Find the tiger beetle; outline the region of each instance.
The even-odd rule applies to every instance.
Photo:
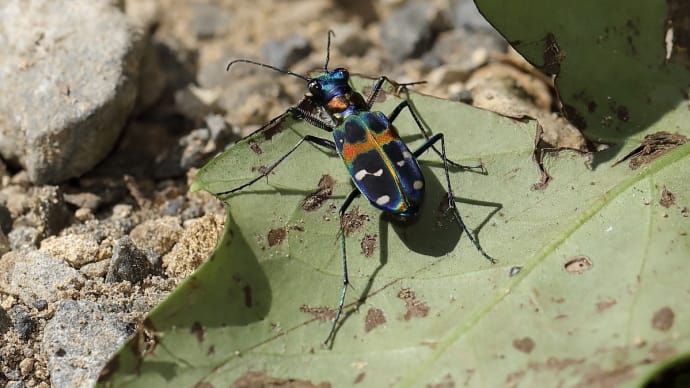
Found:
[[[425,181],[416,158],[431,148],[442,160],[446,183],[448,207],[461,230],[465,232],[477,251],[492,263],[496,262],[482,247],[465,225],[456,207],[449,175],[449,166],[467,169],[483,169],[483,165],[464,166],[447,159],[443,133],[428,136],[417,114],[407,101],[400,102],[388,116],[381,112],[371,110],[385,81],[395,86],[404,87],[422,82],[398,84],[383,76],[378,77],[367,99],[350,87],[348,70],[343,68],[328,69],[332,31],[329,31],[323,72],[312,78],[270,65],[247,59],[231,60],[226,69],[237,63],[246,63],[263,67],[304,80],[307,84],[310,95],[306,95],[316,106],[324,109],[336,125],[329,124],[301,107],[291,107],[256,132],[268,129],[288,115],[301,119],[314,126],[332,134],[333,140],[310,135],[303,136],[291,149],[262,171],[260,175],[245,183],[230,190],[215,193],[216,196],[224,196],[241,190],[264,178],[306,141],[339,154],[348,170],[356,188],[348,194],[339,210],[342,265],[342,288],[337,310],[329,333],[325,341],[326,345],[333,340],[343,309],[347,289],[350,284],[348,276],[344,224],[344,217],[353,200],[361,194],[375,207],[401,221],[409,219],[417,213],[424,195]],[[418,149],[412,152],[401,139],[392,123],[405,107],[409,110],[418,128],[426,140]],[[440,141],[440,152],[434,145]]]

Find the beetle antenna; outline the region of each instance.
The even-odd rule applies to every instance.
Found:
[[[227,72],[233,64],[238,63],[246,63],[255,65],[270,69],[281,73],[297,77],[302,79],[308,82],[311,80],[310,79],[300,74],[287,70],[283,69],[270,65],[259,62],[254,61],[247,59],[237,59],[230,62],[226,68]]]
[[[329,30],[328,32],[327,43],[326,58],[324,66],[324,72],[328,72],[328,67],[330,56],[330,54],[331,36],[335,37],[335,34],[333,30]]]

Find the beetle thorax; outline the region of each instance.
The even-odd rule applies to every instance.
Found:
[[[350,115],[363,110],[368,110],[366,103],[360,93],[349,91],[348,92],[334,96],[325,104],[325,107],[331,116],[338,120],[340,120]]]

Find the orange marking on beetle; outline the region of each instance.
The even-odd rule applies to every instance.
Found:
[[[330,111],[335,112],[340,112],[346,109],[348,105],[344,98],[340,96],[336,96],[329,100],[326,105]]]
[[[391,141],[398,140],[400,140],[398,136],[390,129],[387,129],[380,134],[372,134],[373,138],[374,141],[378,144],[385,144]]]
[[[375,149],[375,145],[370,142],[362,142],[358,143],[348,143],[343,145],[342,156],[345,161],[349,162],[353,160],[358,154],[366,152]]]

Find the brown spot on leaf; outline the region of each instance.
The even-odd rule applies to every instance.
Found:
[[[539,67],[541,70],[550,75],[557,75],[560,71],[560,64],[565,58],[565,54],[561,51],[554,34],[549,32],[544,39],[543,60],[543,65]]]
[[[580,255],[582,256],[575,256],[570,259],[564,264],[564,268],[568,273],[575,274],[579,274],[584,272],[590,269],[593,265],[590,259],[586,256]]]
[[[365,374],[364,372],[360,372],[355,378],[353,382],[353,384],[358,384],[362,382],[364,380]]]
[[[269,140],[284,129],[282,125],[282,119],[277,121],[272,121],[268,123],[263,127],[259,130],[263,130],[263,135],[265,140]]]
[[[646,135],[641,145],[634,149],[624,157],[616,162],[614,165],[619,163],[625,160],[629,160],[629,168],[634,170],[645,164],[649,163],[667,153],[671,150],[680,145],[684,144],[689,140],[685,136],[664,131],[660,131],[652,134]]]
[[[317,190],[307,196],[302,204],[302,208],[306,211],[313,211],[319,209],[323,204],[325,200],[329,198],[332,193],[334,186],[336,182],[331,176],[326,174],[321,177],[319,181]]]
[[[587,104],[587,106],[588,112],[593,113],[596,111],[597,107],[597,106],[596,102],[592,101],[589,101]]]
[[[581,380],[574,386],[581,387],[615,387],[620,386],[625,382],[630,380],[635,377],[633,365],[628,364],[626,365],[621,365],[609,370],[600,369],[602,368],[595,364],[590,371],[584,374]]]
[[[259,155],[263,153],[263,152],[259,144],[252,140],[248,143],[250,148],[255,154]]]
[[[216,387],[212,384],[211,383],[202,381],[203,382],[198,382],[192,387],[197,388],[212,388]]]
[[[618,119],[624,122],[630,121],[629,120],[629,113],[628,108],[622,105],[618,105],[616,109],[616,115]]]
[[[314,307],[306,305],[302,305],[300,308],[301,312],[309,314],[320,321],[330,321],[334,319],[336,311],[331,308],[322,306]]]
[[[402,288],[397,297],[401,299],[405,302],[406,308],[406,312],[403,317],[405,320],[409,320],[414,317],[422,318],[427,316],[430,310],[427,304],[423,301],[417,299],[414,291],[409,288]]]
[[[255,166],[251,167],[251,171],[254,172],[258,172],[263,175],[267,173],[268,169],[268,167],[264,165],[259,165],[261,166]]]
[[[532,185],[531,189],[537,191],[546,189],[549,183],[552,178],[546,169],[544,162],[544,157],[549,153],[557,150],[552,147],[543,140],[543,135],[544,131],[542,126],[537,122],[537,130],[535,135],[533,155],[532,156],[540,172],[540,181]]]
[[[273,229],[269,230],[267,238],[269,246],[274,246],[280,244],[285,240],[287,236],[287,232],[285,228],[276,228],[278,229]]]
[[[573,105],[563,104],[563,109],[562,107],[563,114],[567,120],[571,123],[578,129],[583,132],[587,127],[587,123],[583,116],[577,111]]]
[[[252,388],[256,387],[275,388],[279,387],[300,388],[330,388],[331,384],[326,382],[322,382],[316,385],[310,381],[306,380],[291,378],[288,379],[271,377],[262,372],[250,371],[245,374],[233,382],[230,386],[232,388]]]
[[[653,361],[660,361],[668,358],[673,356],[677,354],[677,351],[671,346],[667,344],[661,343],[656,343],[650,346],[649,353]]]
[[[614,306],[617,302],[614,298],[609,300],[603,301],[597,303],[596,306],[597,312],[602,312]]]
[[[244,303],[247,308],[251,308],[252,306],[252,290],[250,286],[249,285],[245,285],[242,290],[243,290],[244,299]]]
[[[195,336],[198,342],[203,342],[204,338],[204,329],[201,323],[197,321],[195,321],[190,328],[190,332]]]
[[[370,308],[367,313],[365,320],[365,332],[368,332],[380,325],[386,323],[386,319],[384,314],[381,309]]]
[[[534,348],[535,344],[535,342],[529,337],[525,337],[521,339],[514,339],[512,344],[514,348],[522,352],[527,354],[531,353]]]
[[[687,217],[690,216],[690,209],[687,207],[683,207],[683,209],[681,209],[681,214],[683,217]]]
[[[345,214],[344,215],[341,220],[341,227],[344,232],[346,236],[350,236],[354,232],[360,229],[368,219],[368,215],[359,212],[359,208],[355,207],[353,210]]]
[[[448,372],[447,374],[443,376],[442,380],[435,384],[429,384],[428,383],[427,388],[452,388],[456,387],[456,383],[453,378]],[[467,386],[467,384],[464,385]]]
[[[377,234],[365,234],[360,243],[361,249],[361,253],[366,257],[371,257],[374,253],[376,249],[377,243]]]
[[[661,197],[659,201],[660,205],[666,208],[668,208],[674,204],[675,202],[675,195],[664,186],[663,191],[662,189]]]
[[[667,331],[673,326],[675,315],[672,309],[668,307],[663,307],[654,313],[652,321],[652,328],[662,331]]]

